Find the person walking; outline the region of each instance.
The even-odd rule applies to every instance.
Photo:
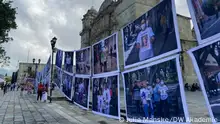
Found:
[[[38,85],[37,99],[37,101],[38,101],[40,97],[40,102],[42,98],[43,86],[42,82],[41,81]]]
[[[7,91],[7,84],[5,82],[3,85],[3,95],[5,95]]]

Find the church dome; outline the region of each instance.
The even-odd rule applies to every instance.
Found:
[[[97,9],[96,11],[95,8],[92,6],[88,11],[92,13],[97,13]]]
[[[117,2],[119,0],[105,0],[101,5],[101,7],[99,9],[99,14],[101,12],[114,2]]]

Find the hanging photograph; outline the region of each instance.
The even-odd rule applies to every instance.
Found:
[[[74,95],[73,99],[74,103],[75,104],[84,109],[88,110],[89,108],[89,102],[90,86],[90,78],[79,77],[75,77]]]
[[[103,77],[99,77],[93,78],[93,89],[92,94],[93,92],[92,105],[92,111],[96,114],[104,116],[111,118],[119,119],[120,117],[120,103],[119,84],[119,78],[117,73],[117,75],[113,74],[115,75],[106,75]]]
[[[187,0],[194,27],[194,28],[199,45],[200,44],[210,41],[211,41],[219,37],[220,37],[220,29],[219,31],[220,23],[220,17],[219,19],[220,13],[220,0]]]
[[[51,63],[51,55],[48,59],[47,63],[45,67],[45,70],[46,76],[50,74],[51,72],[50,73]]]
[[[114,33],[114,34],[108,37],[103,40],[100,41],[93,45],[93,49],[92,53],[93,57],[93,74],[96,75],[111,73],[114,73],[119,71],[118,53],[118,33]]]
[[[86,47],[88,48],[83,48],[83,49],[76,51],[76,75],[90,75],[91,73],[91,52],[90,47]]]
[[[63,55],[63,51],[58,49],[57,48],[56,59],[56,66],[60,68],[62,68]]]
[[[139,119],[145,121],[153,122],[162,121],[169,118],[170,122],[168,123],[174,123],[171,118],[185,118],[185,119],[189,117],[187,109],[187,105],[186,103],[182,77],[179,61],[179,55],[175,55],[168,58],[153,62],[153,63],[138,67],[131,70],[126,71],[122,73],[124,85],[124,89],[126,113],[127,119],[130,122],[134,122]],[[176,121],[185,121],[186,124],[186,120],[174,120]],[[156,119],[160,118],[160,120]],[[180,122],[178,123],[184,123]]]
[[[64,71],[68,73],[73,73],[73,56],[74,52],[65,52],[65,56],[64,65]]]
[[[57,87],[60,88],[61,88],[62,76],[62,69],[61,69],[57,67],[56,66],[54,73],[54,81]]]
[[[62,79],[61,90],[64,94],[69,100],[72,100],[72,91],[73,79],[73,75],[68,74],[70,73],[63,72]]]
[[[125,68],[129,68],[137,65],[146,63],[178,52],[181,50],[180,41],[176,16],[175,5],[174,0],[164,0],[150,10],[126,26],[122,28],[122,36],[124,56],[124,64]]]
[[[192,59],[192,61],[200,83],[200,86],[204,95],[209,111],[210,115],[211,116],[213,121],[215,121],[220,122],[220,116],[219,112],[220,108],[220,40],[216,40],[214,41],[213,41],[208,44],[199,46],[188,51],[189,54]]]

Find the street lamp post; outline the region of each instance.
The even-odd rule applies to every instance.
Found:
[[[35,80],[35,84],[33,94],[36,94],[36,89],[35,88],[37,87],[35,87],[37,83],[36,81],[36,77],[38,68],[38,64],[39,65],[41,60],[39,59],[38,58],[38,63],[35,63],[35,58],[33,58],[33,65],[35,65],[35,74],[34,72],[35,76],[34,74]]]
[[[50,42],[51,42],[52,56],[51,54],[52,58],[52,62],[50,63],[52,63],[51,68],[51,77],[50,90],[50,102],[49,103],[53,102],[52,101],[52,97],[53,83],[52,84],[53,76],[53,63],[54,59],[53,61],[54,58],[53,58],[55,50],[55,46],[57,39],[55,36]]]

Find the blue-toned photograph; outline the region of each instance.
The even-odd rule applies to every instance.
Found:
[[[142,118],[142,119],[146,118],[150,119],[157,118],[172,119],[170,118],[177,117],[186,118],[184,112],[183,102],[181,97],[180,84],[178,77],[178,72],[176,68],[176,58],[168,61],[148,67],[144,67],[140,69],[139,68],[132,71],[127,72],[123,74],[124,76],[124,81],[126,100],[125,98],[126,103],[127,117],[132,119],[133,118]]]
[[[207,95],[208,99],[208,105],[211,109],[213,115],[217,122],[220,122],[220,80],[220,41],[217,41],[209,45],[207,45],[201,48],[199,48],[192,52],[192,53],[195,58],[194,67],[196,63],[198,66],[198,68],[196,68],[200,74],[202,78],[202,84],[206,90],[202,92],[205,93]]]
[[[119,108],[120,103],[119,100],[119,96],[120,96],[118,91],[119,86],[118,85],[118,75],[114,75],[116,76],[108,76],[97,78],[93,78],[93,89],[92,110],[97,114],[105,116],[112,118],[119,118],[120,115],[119,114],[120,106]]]
[[[74,52],[65,52],[64,66],[64,70],[70,73],[73,73],[73,56]]]
[[[57,48],[56,59],[56,66],[60,68],[62,67],[63,55],[63,51],[58,49]]]
[[[129,67],[137,65],[139,62],[143,62],[150,59],[160,55],[164,55],[169,52],[173,51],[179,49],[178,45],[179,41],[179,38],[177,34],[179,32],[175,32],[175,28],[178,26],[175,24],[174,17],[173,12],[172,7],[175,6],[171,3],[175,1],[169,0],[164,0],[150,10],[131,23],[126,26],[122,29],[123,36],[124,54],[125,67]],[[169,53],[172,54],[174,53]]]
[[[76,51],[76,74],[86,75],[90,75],[91,73],[91,52],[90,47],[86,48],[85,48],[78,51]]]
[[[56,86],[60,88],[62,79],[62,72],[63,74],[62,69],[58,68],[55,68],[54,75],[54,81],[56,85]]]
[[[93,58],[94,56],[93,63],[93,74],[109,73],[112,72],[118,71],[118,63],[119,65],[117,58],[118,60],[118,54],[117,49],[118,51],[117,45],[118,41],[117,37],[117,33],[115,33],[108,37],[103,40],[100,41],[93,45]]]
[[[90,80],[89,78],[85,78],[75,77],[75,82],[74,86],[75,84],[74,91],[74,98],[73,96],[74,103],[75,103],[81,107],[85,109],[88,109],[89,107],[89,97],[90,87],[88,86],[90,86],[89,82],[90,84]]]
[[[68,74],[64,72],[63,71],[62,82],[62,91],[69,100],[73,99],[72,98],[72,88],[73,80],[73,76]]]
[[[191,16],[193,16],[195,17],[191,19],[194,19],[198,27],[198,33],[196,29],[196,33],[198,34],[199,32],[201,37],[201,40],[203,40],[207,38],[211,37],[218,34],[219,36],[220,30],[219,31],[220,23],[220,17],[219,19],[220,13],[220,0],[188,0],[188,2],[190,2],[189,6],[191,9],[190,8]],[[195,12],[193,14],[191,11]]]
[[[49,57],[47,63],[45,67],[46,76],[50,74],[51,62],[51,57]]]

